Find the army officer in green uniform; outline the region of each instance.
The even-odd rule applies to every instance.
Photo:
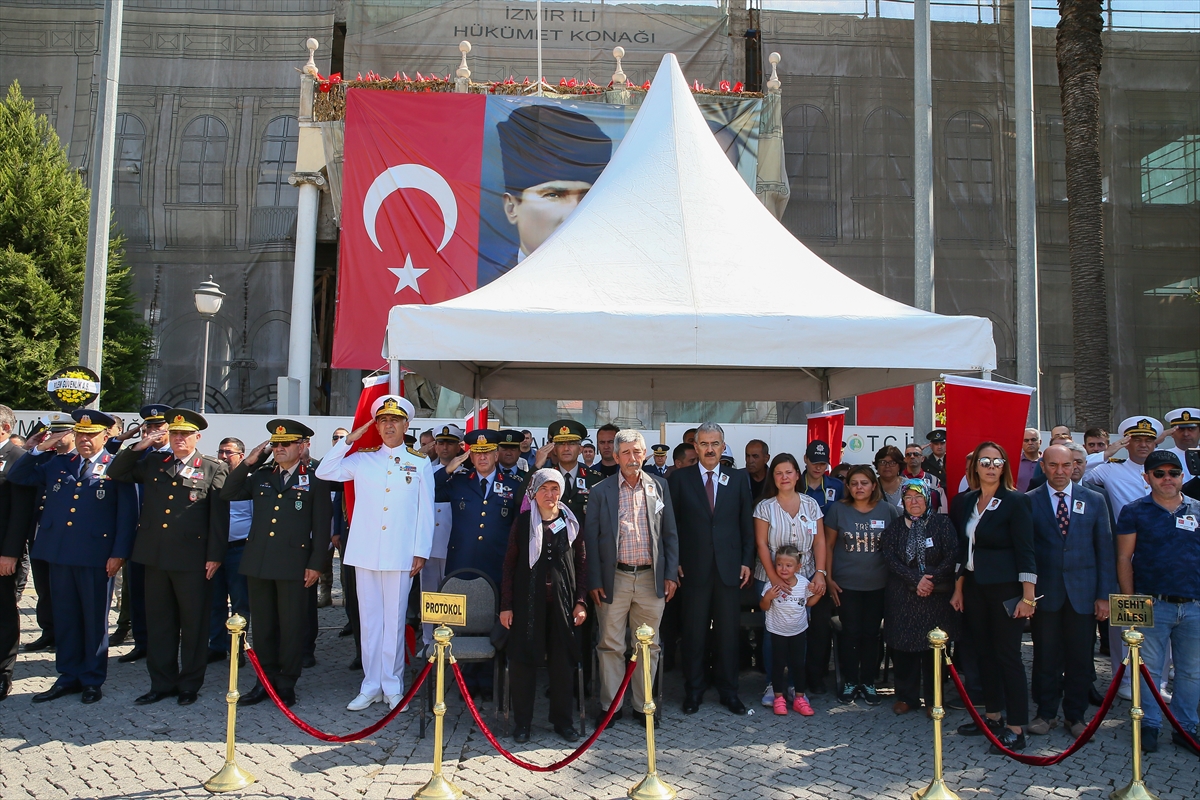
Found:
[[[131,559],[146,566],[145,591],[148,638],[147,663],[152,689],[134,700],[143,706],[177,694],[179,705],[192,705],[204,680],[208,651],[208,631],[211,609],[212,577],[223,562],[228,540],[230,506],[219,497],[227,476],[227,467],[217,459],[198,453],[197,445],[207,422],[203,416],[186,408],[166,411],[167,429],[145,434],[136,444],[119,452],[107,472],[115,480],[142,484],[143,506]],[[143,452],[160,446],[169,441],[170,452]]]
[[[296,703],[295,686],[302,669],[303,645],[308,623],[308,589],[314,585],[328,565],[332,514],[331,483],[315,477],[317,462],[308,458],[306,445],[314,432],[302,423],[288,419],[274,419],[267,423],[270,439],[252,450],[226,481],[221,498],[227,502],[252,500],[254,512],[239,572],[247,578],[254,648],[265,674],[287,706]],[[258,682],[250,693],[238,700],[240,705],[252,705],[267,699],[265,688]],[[263,457],[269,446],[273,460]]]

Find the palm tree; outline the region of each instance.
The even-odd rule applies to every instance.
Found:
[[[1111,391],[1106,282],[1103,247],[1103,221],[1100,149],[1100,77],[1103,48],[1101,33],[1103,29],[1102,0],[1057,0],[1061,18],[1057,26],[1056,49],[1065,142],[1069,257],[1071,284],[1076,427],[1108,426],[1111,410]]]

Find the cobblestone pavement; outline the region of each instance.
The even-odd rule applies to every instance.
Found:
[[[33,706],[30,696],[51,686],[55,675],[52,653],[20,654],[13,694],[0,705],[0,799],[208,797],[201,784],[223,765],[227,668],[212,664],[198,704],[181,709],[171,699],[149,707],[133,706],[133,699],[150,688],[144,663],[118,664],[114,658],[130,648],[115,647],[102,702],[84,707],[75,695]],[[921,713],[893,716],[888,697],[880,707],[838,704],[829,694],[813,697],[816,717],[776,717],[758,704],[764,678],[750,671],[742,675],[742,698],[756,715],[734,718],[709,693],[698,715],[682,715],[679,672],[667,673],[664,717],[658,730],[659,774],[686,798],[905,798],[928,782],[931,772],[932,726]],[[431,774],[432,741],[418,738],[417,704],[378,734],[359,743],[335,745],[320,742],[299,731],[268,702],[237,713],[238,762],[259,780],[239,796],[254,798],[408,798]],[[445,775],[473,798],[622,798],[645,771],[644,729],[626,719],[616,723],[579,761],[556,773],[528,773],[497,755],[471,721],[456,690],[447,691]],[[1027,767],[988,753],[983,740],[954,734],[966,712],[948,712],[945,757],[947,783],[962,797],[1103,798],[1129,781],[1129,704],[1120,701],[1091,744],[1058,767]],[[336,636],[345,616],[337,606],[321,610],[316,669],[306,670],[298,686],[296,713],[323,731],[345,733],[363,728],[385,713],[382,704],[360,714],[344,710],[357,688],[357,673],[348,670],[353,640]],[[1200,798],[1200,761],[1171,744],[1165,731],[1157,754],[1147,756],[1146,782],[1163,800]],[[531,761],[550,763],[567,753],[538,708],[531,743],[517,747],[506,737],[501,742]],[[1047,737],[1032,737],[1031,752],[1052,753],[1070,742],[1060,728]],[[23,642],[37,637],[31,593],[22,598]],[[253,678],[242,673],[240,691],[250,690]],[[1107,659],[1096,664],[1107,681]]]

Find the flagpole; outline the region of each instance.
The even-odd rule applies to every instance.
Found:
[[[537,17],[536,24],[537,54],[537,96],[543,96],[542,81],[542,72],[543,68],[542,59],[542,4],[541,0],[537,0],[536,7],[536,13]],[[476,401],[476,414],[478,411],[478,401]]]

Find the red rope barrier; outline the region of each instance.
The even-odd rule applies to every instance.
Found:
[[[295,725],[304,732],[323,741],[338,743],[354,742],[370,736],[390,723],[412,700],[432,669],[433,662],[429,661],[396,707],[376,723],[355,733],[341,736],[324,733],[299,718],[281,700],[276,690],[263,671],[254,649],[247,649],[245,652],[255,672],[259,682],[280,711]]]
[[[1200,745],[1192,735],[1184,729],[1173,714],[1168,704],[1164,701],[1151,673],[1145,663],[1140,663],[1140,671],[1153,696],[1163,712],[1164,716],[1168,719],[1172,726],[1187,742],[1194,751],[1200,750]]]
[[[572,763],[591,747],[610,722],[621,704],[637,663],[631,660],[619,689],[603,720],[589,738],[567,757],[548,766],[543,766],[523,761],[501,746],[497,739],[484,722],[473,700],[457,663],[452,663],[456,681],[476,724],[489,742],[503,757],[520,767],[535,772],[549,772],[558,770]]]
[[[949,673],[972,719],[991,743],[1006,756],[1021,763],[1036,766],[1049,766],[1057,764],[1076,752],[1090,740],[1113,705],[1126,665],[1121,663],[1109,687],[1102,704],[1082,734],[1064,751],[1054,756],[1031,756],[1015,752],[1001,744],[971,702],[953,664],[949,663]]]

